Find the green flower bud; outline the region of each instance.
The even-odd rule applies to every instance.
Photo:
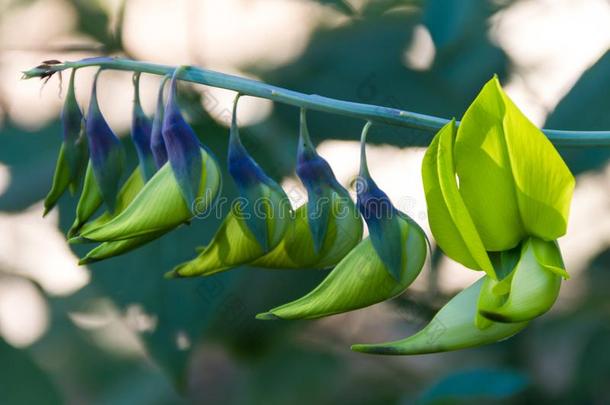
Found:
[[[83,115],[75,96],[74,85],[75,69],[73,69],[70,76],[70,80],[61,116],[63,131],[63,141],[60,150],[53,179],[52,187],[45,199],[44,203],[45,209],[43,216],[45,216],[55,205],[66,189],[70,189],[70,193],[75,193],[82,177],[88,156],[88,151],[83,122]]]

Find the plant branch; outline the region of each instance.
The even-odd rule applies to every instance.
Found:
[[[339,100],[317,95],[310,95],[271,85],[258,81],[196,67],[188,67],[179,72],[178,79],[185,81],[236,91],[242,94],[266,99],[298,107],[361,119],[395,126],[413,128],[434,133],[450,120],[446,119],[382,106]],[[164,76],[172,73],[177,67],[110,57],[100,57],[71,62],[44,64],[24,72],[23,78],[27,79],[36,77],[45,78],[57,72],[72,68],[99,67],[107,69],[139,72]],[[580,147],[591,147],[610,146],[610,131],[575,131],[543,129],[548,138],[557,146]]]

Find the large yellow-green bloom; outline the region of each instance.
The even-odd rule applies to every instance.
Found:
[[[493,342],[510,336],[522,329],[528,321],[549,310],[558,296],[562,277],[568,278],[556,240],[566,233],[569,209],[575,181],[567,166],[546,136],[524,116],[503,91],[495,76],[485,86],[466,112],[458,128],[453,120],[444,126],[435,137],[424,158],[422,172],[431,230],[438,245],[447,256],[469,268],[484,271],[487,275],[447,304],[432,322],[443,322],[443,337],[427,344],[424,338],[431,325],[418,334],[398,342],[382,345],[356,345],[355,350],[370,352],[409,354],[451,350]]]

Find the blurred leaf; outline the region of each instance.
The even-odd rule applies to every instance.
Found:
[[[610,126],[610,98],[607,90],[610,86],[610,52],[607,52],[591,67],[584,73],[568,93],[559,103],[555,109],[549,116],[545,124],[545,128],[551,128],[571,130],[608,130]],[[576,174],[589,170],[593,170],[602,167],[610,157],[610,148],[559,148],[561,152],[572,171]]]
[[[111,53],[122,49],[121,38],[120,34],[123,15],[123,4],[119,10],[117,24],[120,26],[115,30],[120,35],[116,35],[110,28],[110,17],[107,10],[108,5],[113,3],[106,3],[99,0],[69,0],[76,12],[78,19],[78,25],[76,30],[91,37],[103,45],[104,52]]]
[[[417,402],[422,405],[427,404],[442,404],[471,403],[475,400],[495,400],[506,399],[519,393],[525,389],[528,384],[528,378],[524,375],[518,372],[508,370],[490,369],[475,369],[477,370],[459,371],[448,375],[438,381],[422,393]]]
[[[487,21],[493,10],[492,6],[488,0],[429,0],[425,2],[422,20],[424,24],[428,29],[437,49],[443,50],[460,44],[472,37],[480,34],[481,28],[485,29]]]
[[[61,144],[61,132],[58,121],[34,133],[29,133],[25,130],[20,129],[9,123],[4,124],[0,137],[0,162],[8,166],[10,173],[10,182],[8,188],[0,197],[0,210],[9,211],[21,210],[44,198],[50,187],[54,168]]]
[[[50,405],[63,403],[61,396],[54,384],[47,374],[35,363],[26,351],[15,349],[0,338],[0,357],[3,365],[0,369],[0,383],[1,403],[9,405],[36,404],[46,404]]]

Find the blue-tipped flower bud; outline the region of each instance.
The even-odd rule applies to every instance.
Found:
[[[170,90],[164,113],[162,133],[163,139],[166,147],[168,159],[172,168],[173,173],[188,207],[192,207],[199,190],[201,179],[201,175],[203,164],[200,149],[200,143],[194,131],[182,116],[177,101],[177,77],[179,73],[183,68],[179,68],[174,72],[170,84]]]
[[[86,122],[86,131],[90,153],[90,159],[95,179],[104,201],[108,207],[110,211],[114,210],[117,195],[119,191],[123,169],[124,169],[125,157],[120,140],[108,125],[99,108],[97,97],[97,82],[100,71],[96,74],[93,84],[90,104]]]
[[[300,133],[298,146],[296,171],[298,176],[306,188],[308,195],[307,215],[309,228],[312,235],[315,251],[319,253],[325,241],[332,209],[328,206],[332,204],[332,192],[336,193],[347,201],[351,201],[349,194],[338,182],[328,162],[319,156],[310,138],[306,120],[306,111],[302,108],[300,119]]]
[[[158,93],[156,110],[152,125],[150,140],[150,147],[156,167],[159,169],[167,162],[168,158],[165,144],[162,133],[164,116],[164,110],[163,93],[165,85],[170,76],[165,76],[161,82]]]
[[[134,97],[132,117],[131,135],[138,156],[140,169],[143,177],[146,180],[150,179],[156,170],[155,169],[151,148],[151,137],[152,123],[149,117],[143,111],[140,100],[139,85],[140,73],[136,72],[133,76],[134,93]]]
[[[237,186],[242,199],[235,206],[236,214],[246,225],[264,252],[268,251],[279,243],[286,228],[291,211],[289,201],[283,190],[276,182],[266,175],[261,168],[248,153],[242,144],[239,135],[236,117],[236,112],[238,97],[235,101],[230,132],[230,137],[228,151],[228,169]]]
[[[362,133],[361,146],[361,164],[359,177],[356,185],[357,191],[357,207],[365,220],[369,229],[370,240],[379,256],[388,269],[390,273],[396,280],[400,279],[406,252],[401,235],[400,214],[391,202],[387,194],[380,189],[370,175],[366,157],[366,137],[371,123],[367,123]]]

